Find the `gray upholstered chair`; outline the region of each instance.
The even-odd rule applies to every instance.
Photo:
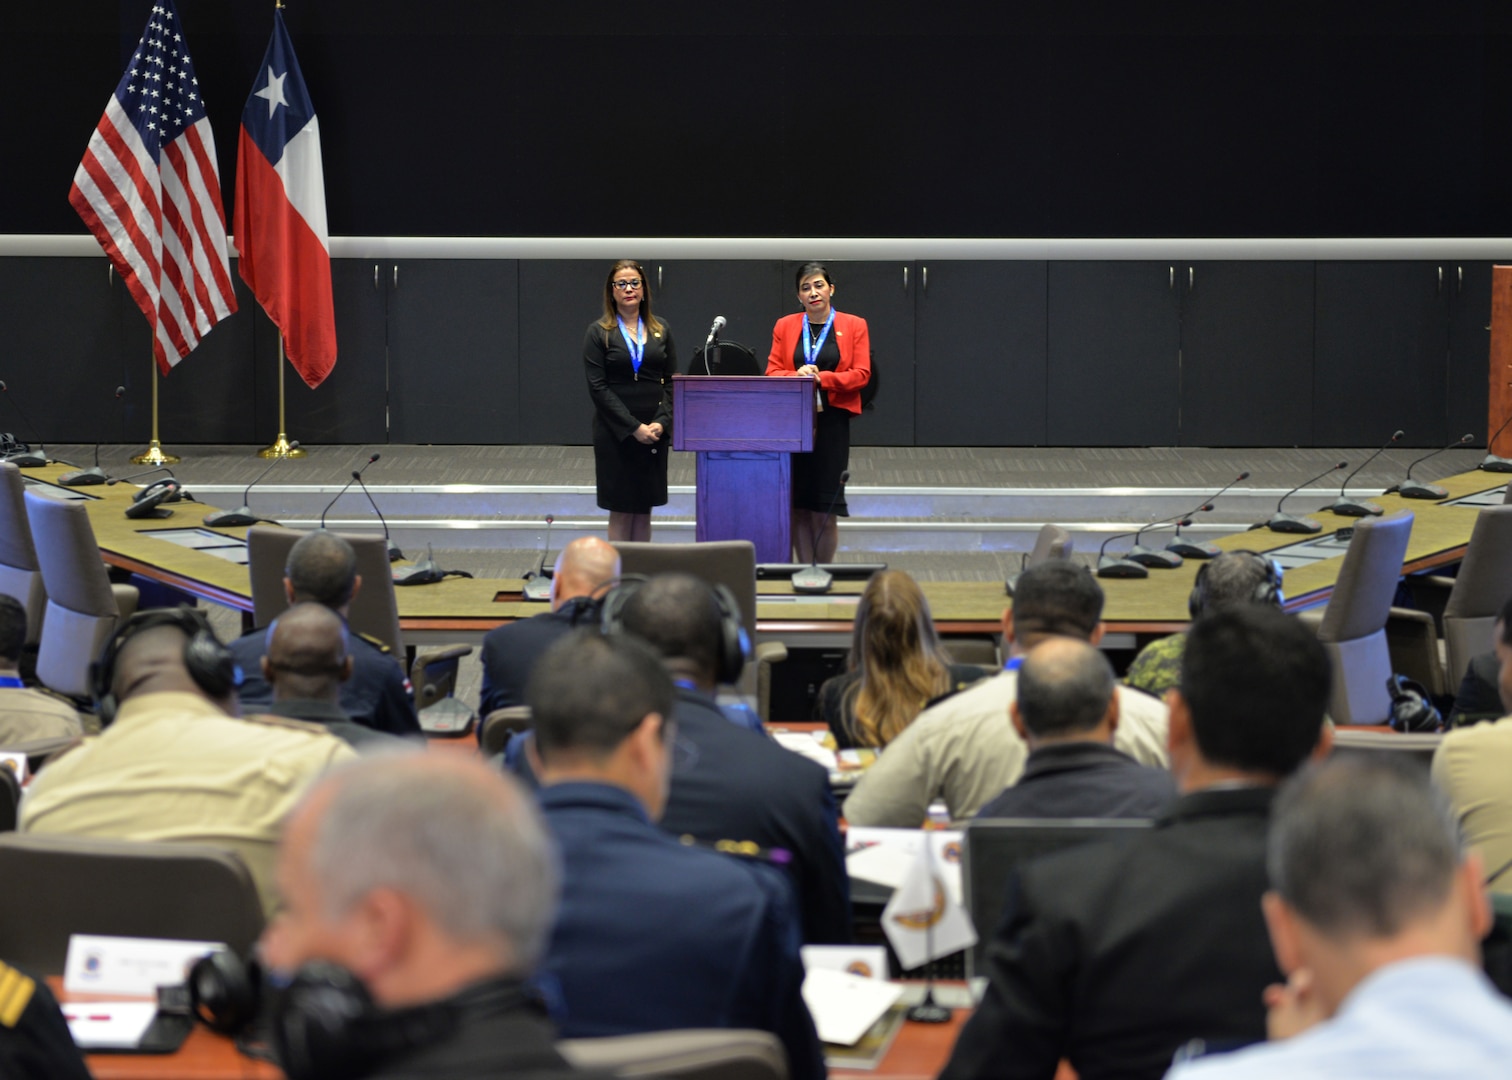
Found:
[[[558,1041],[557,1047],[564,1057],[577,1068],[612,1071],[621,1078],[661,1077],[670,1080],[787,1080],[788,1072],[785,1053],[778,1039],[770,1032],[740,1029],[686,1029],[597,1038],[583,1038]]]
[[[622,542],[613,544],[621,555],[622,573],[650,576],[672,572],[688,573],[712,584],[723,584],[729,589],[740,609],[742,620],[754,650],[737,687],[741,693],[756,696],[759,715],[763,722],[769,720],[770,666],[787,658],[787,647],[777,641],[756,645],[756,561],[754,545],[750,541],[736,540],[685,544]]]
[[[26,509],[22,474],[15,464],[0,461],[0,592],[18,600],[26,610],[28,625],[26,645],[36,646],[39,642],[47,596]]]
[[[1442,614],[1443,639],[1447,661],[1447,688],[1452,691],[1459,686],[1473,657],[1493,649],[1493,627],[1502,606],[1512,595],[1512,504],[1484,508],[1478,514],[1459,573],[1455,578],[1433,577],[1419,580],[1419,584],[1447,589],[1447,597]]]
[[[1443,738],[1443,733],[1407,733],[1394,731],[1352,730],[1348,728],[1336,728],[1333,737],[1333,753],[1347,755],[1379,754],[1386,753],[1405,754],[1425,769],[1429,767],[1435,751]]]
[[[90,698],[89,665],[96,659],[118,623],[135,612],[140,595],[133,585],[111,585],[83,501],[65,501],[26,491],[24,499],[47,595],[36,670],[37,678],[49,688],[76,699]]]
[[[531,729],[532,715],[529,705],[507,707],[493,710],[483,719],[479,737],[481,751],[485,757],[492,757],[504,751],[511,735]]]
[[[0,881],[26,883],[24,888],[0,889],[0,956],[44,974],[61,974],[70,935],[77,933],[222,942],[243,955],[261,934],[265,919],[253,879],[240,858],[230,851],[204,844],[152,842],[21,833],[0,834]]]
[[[1335,679],[1328,713],[1338,724],[1383,724],[1389,719],[1391,700],[1386,686],[1394,670],[1387,638],[1387,627],[1415,516],[1408,510],[1388,517],[1360,520],[1346,552],[1335,588],[1318,625],[1318,636],[1330,656]]]
[[[1005,583],[1007,593],[1011,596],[1018,578],[1023,571],[1037,564],[1055,559],[1071,559],[1073,544],[1072,537],[1063,527],[1047,522],[1042,527],[1030,552],[1026,553],[1021,564],[1020,572],[1009,577]]]

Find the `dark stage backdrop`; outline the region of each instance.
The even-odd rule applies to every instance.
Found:
[[[702,0],[560,0],[546,5],[484,0],[290,0],[286,16],[322,125],[331,233],[338,235],[749,236],[1512,236],[1512,6],[1501,0],[1438,0],[1401,5],[1363,0],[1086,0],[1074,3],[899,3],[887,0],[718,4]],[[12,91],[0,233],[82,233],[65,197],[73,170],[143,24],[151,0],[68,0],[13,6],[3,35]],[[229,215],[238,117],[269,35],[273,0],[178,0],[218,140]]]

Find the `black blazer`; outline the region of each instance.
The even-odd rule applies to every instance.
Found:
[[[1030,752],[1020,778],[978,812],[978,818],[1154,818],[1165,812],[1178,796],[1174,779],[1167,769],[1146,766],[1109,744],[1070,740],[1041,747]]]
[[[485,635],[481,651],[482,673],[479,712],[480,719],[498,709],[526,704],[525,697],[526,685],[536,662],[553,644],[586,618],[596,617],[597,607],[589,598],[575,598],[565,602],[557,611],[545,611],[532,617],[496,627]]]
[[[1004,913],[987,951],[985,997],[962,1033],[941,1079],[1054,1077],[1060,1058],[1068,1058],[1082,1080],[1161,1078],[1178,1048],[1193,1038],[1205,1038],[1210,1049],[1227,1049],[1266,1038],[1262,989],[1280,980],[1259,905],[1266,887],[1265,844],[1272,788],[1201,791],[1181,798],[1155,826],[1119,841],[1077,847],[1028,864],[1010,879]]]

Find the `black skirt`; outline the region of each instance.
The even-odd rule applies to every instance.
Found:
[[[641,443],[631,436],[621,440],[616,438],[596,412],[593,419],[593,439],[595,463],[597,505],[603,510],[635,514],[649,513],[653,507],[668,503],[667,474],[670,438],[649,446]],[[645,412],[632,406],[632,412]]]
[[[818,415],[813,452],[792,455],[792,506],[818,513],[832,512],[838,516],[849,516],[847,504],[840,487],[840,475],[848,469],[851,413],[828,404]]]

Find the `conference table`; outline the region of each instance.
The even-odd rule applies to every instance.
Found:
[[[234,544],[244,538],[245,528],[208,529],[200,521],[214,507],[192,501],[169,504],[174,516],[157,520],[130,520],[123,514],[137,488],[126,484],[68,489],[51,484],[66,468],[57,465],[22,471],[29,482],[50,484],[54,493],[83,496],[103,558],[109,564],[205,600],[250,613],[252,605],[248,568],[230,557],[227,548],[183,546],[194,542]],[[545,605],[523,601],[521,579],[450,578],[434,584],[396,589],[401,626],[410,641],[477,641],[496,625],[541,613]],[[1473,470],[1438,482],[1449,492],[1447,501],[1408,500],[1392,494],[1372,498],[1388,515],[1408,508],[1416,517],[1403,570],[1409,573],[1445,566],[1461,559],[1479,508],[1453,504],[1453,500],[1503,486],[1497,475]],[[840,580],[826,597],[796,596],[787,580],[758,582],[757,626],[760,638],[798,643],[828,637],[831,645],[850,633],[856,602],[865,582]],[[1152,570],[1145,579],[1103,579],[1107,630],[1146,637],[1173,632],[1188,624],[1187,599],[1200,563],[1189,559],[1181,568]],[[987,635],[996,631],[1007,602],[1001,582],[927,582],[922,585],[940,631],[946,635]],[[1325,603],[1337,579],[1344,548],[1339,544],[1336,555],[1288,568],[1283,581],[1288,608],[1294,610]],[[1219,548],[1273,552],[1313,538],[1260,530],[1237,532],[1215,541]],[[1319,510],[1309,514],[1322,525],[1324,539],[1358,521]],[[1296,496],[1289,505],[1298,511],[1308,503]]]

